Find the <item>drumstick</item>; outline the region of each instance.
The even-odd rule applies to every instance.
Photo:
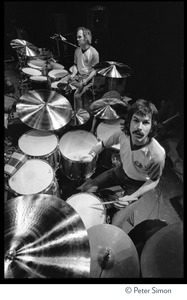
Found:
[[[118,200],[114,200],[112,201],[105,202],[99,203],[94,203],[94,205],[102,205],[116,203],[117,201]],[[131,199],[123,202],[129,202],[138,200],[138,198],[133,198]]]

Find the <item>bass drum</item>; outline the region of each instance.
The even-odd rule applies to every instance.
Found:
[[[96,157],[90,162],[81,162],[80,159],[81,156],[88,153],[97,142],[97,138],[92,134],[86,131],[82,130],[73,130],[75,131],[70,131],[64,134],[61,138],[59,144],[59,148],[62,155],[61,160],[61,166],[64,175],[71,179],[77,180],[89,178],[95,171],[96,167]]]

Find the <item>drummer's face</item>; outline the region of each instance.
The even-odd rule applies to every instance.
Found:
[[[86,42],[85,41],[83,33],[83,30],[79,30],[77,33],[77,38],[78,46],[85,45]]]

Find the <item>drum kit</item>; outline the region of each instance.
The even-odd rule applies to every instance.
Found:
[[[121,118],[125,114],[127,107],[120,99],[108,97],[95,101],[90,107],[90,112],[96,117],[105,120],[98,127],[96,135],[84,130],[77,129],[68,131],[59,137],[56,133],[67,125],[76,117],[76,124],[83,124],[91,117],[85,109],[74,113],[70,103],[67,98],[58,92],[58,83],[68,85],[68,73],[63,66],[54,61],[48,52],[43,51],[27,41],[17,39],[11,41],[11,46],[19,52],[20,58],[21,73],[32,83],[50,82],[50,89],[42,87],[25,91],[16,103],[16,111],[21,121],[32,129],[25,132],[18,140],[18,150],[28,157],[26,161],[8,180],[8,185],[11,197],[5,204],[5,278],[60,278],[131,277],[139,277],[139,263],[137,259],[138,255],[132,242],[122,230],[114,226],[106,224],[106,210],[100,199],[93,194],[81,193],[70,196],[65,202],[60,191],[56,177],[56,172],[59,168],[68,179],[76,181],[83,180],[92,176],[96,170],[97,158],[86,164],[80,160],[81,156],[88,153],[98,140],[103,138],[108,131],[113,132],[120,128]],[[102,75],[117,78],[130,76],[130,70],[122,64],[108,62],[101,64],[95,67]]]

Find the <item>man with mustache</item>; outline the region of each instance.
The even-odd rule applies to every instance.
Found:
[[[122,129],[117,131],[108,138],[97,143],[87,155],[82,156],[82,161],[89,162],[105,148],[109,148],[115,144],[120,144],[120,155],[121,165],[110,169],[93,179],[89,179],[77,189],[83,192],[97,192],[109,187],[120,185],[125,188],[125,196],[119,198],[114,205],[118,209],[126,207],[132,199],[139,199],[143,194],[156,187],[160,179],[165,163],[165,151],[164,149],[153,136],[156,134],[157,121],[156,121],[158,112],[154,104],[144,99],[139,99],[131,106],[128,112]]]

